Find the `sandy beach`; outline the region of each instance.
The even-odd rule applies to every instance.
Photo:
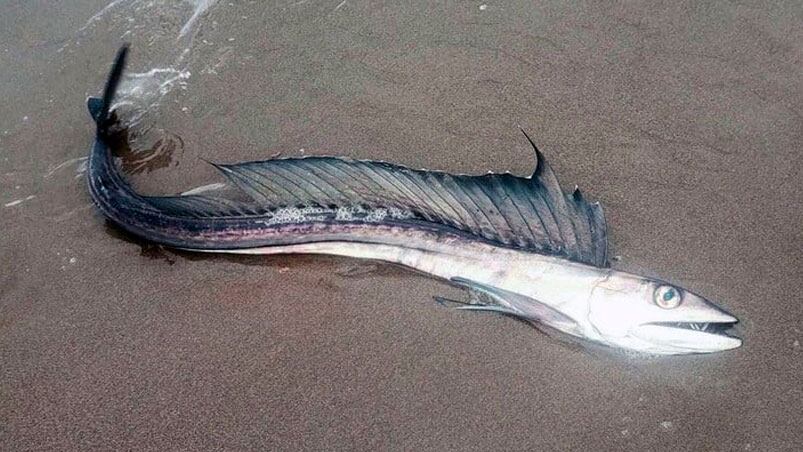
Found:
[[[84,0],[68,2],[4,2],[0,7],[0,349],[0,450],[216,449],[299,450],[800,450],[803,446],[803,183],[803,68],[803,6],[795,3],[738,3],[459,2],[277,1],[262,2]],[[389,265],[323,256],[223,257],[160,249],[114,230],[93,208],[86,187],[85,161],[95,132],[84,99],[100,93],[114,53],[123,42],[131,42],[128,78],[117,104],[131,122],[131,147],[123,168],[139,192],[174,194],[223,180],[203,159],[219,162],[255,160],[277,155],[342,155],[460,173],[531,172],[536,163],[520,126],[534,138],[567,190],[576,185],[605,208],[614,268],[669,280],[706,297],[740,318],[741,349],[712,355],[645,358],[568,345],[508,317],[450,310],[434,302],[432,296],[465,296],[448,284]]]

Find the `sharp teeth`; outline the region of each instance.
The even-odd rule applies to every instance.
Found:
[[[711,324],[710,322],[703,323],[688,322],[684,323],[677,323],[676,326],[678,327],[690,329],[696,331],[707,332]]]

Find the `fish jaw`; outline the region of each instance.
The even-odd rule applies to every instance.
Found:
[[[669,354],[712,353],[734,349],[742,345],[741,339],[720,332],[712,332],[679,326],[659,324],[647,324],[636,327],[634,335],[646,343],[648,352],[655,348],[654,353]],[[712,328],[703,323],[701,328]],[[714,325],[728,325],[726,322]],[[660,344],[660,347],[655,347],[655,344]]]

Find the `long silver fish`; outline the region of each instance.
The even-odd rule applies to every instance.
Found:
[[[542,154],[534,147],[538,165],[531,177],[523,178],[508,174],[456,175],[435,171],[415,170],[389,163],[332,157],[286,158],[226,165],[213,164],[229,181],[248,196],[192,195],[156,197],[138,195],[120,175],[110,150],[112,118],[110,107],[124,67],[127,47],[119,51],[102,98],[88,98],[88,107],[98,129],[89,160],[88,180],[91,196],[100,211],[120,228],[153,242],[186,250],[250,254],[317,253],[379,260],[400,264],[452,282],[482,295],[487,303],[464,305],[462,309],[494,311],[544,325],[572,336],[618,348],[653,354],[705,353],[738,348],[742,341],[723,332],[738,320],[696,294],[668,283],[611,269],[608,263],[606,225],[600,203],[589,203],[577,189],[566,195]]]

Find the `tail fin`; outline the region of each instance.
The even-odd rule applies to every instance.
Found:
[[[124,70],[129,46],[125,43],[118,51],[104,89],[102,98],[91,97],[87,99],[87,106],[91,115],[96,122],[99,134],[105,131],[109,123],[109,113],[113,100]]]

